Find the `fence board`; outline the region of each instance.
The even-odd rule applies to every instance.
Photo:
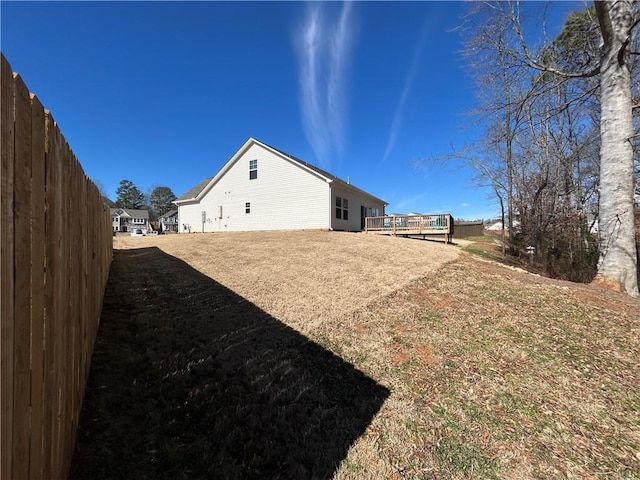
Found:
[[[59,342],[60,340],[59,359],[60,367],[58,405],[59,410],[58,427],[58,452],[57,457],[61,463],[58,467],[61,479],[65,468],[62,463],[65,458],[67,446],[67,432],[68,410],[71,399],[69,392],[69,384],[72,373],[69,348],[70,344],[70,334],[74,320],[70,314],[70,304],[71,300],[69,288],[71,271],[69,253],[70,237],[63,232],[61,233],[62,245],[62,251],[61,264],[65,266],[65,274],[60,280],[62,288],[61,316]],[[59,163],[62,181],[61,185],[62,191],[61,216],[71,211],[69,199],[70,193],[69,181],[71,168],[69,147],[64,137],[60,131],[61,155]],[[66,372],[62,371],[63,368],[68,370]]]
[[[81,289],[76,287],[81,285],[78,273],[79,262],[77,240],[82,231],[79,226],[74,229],[74,234],[69,236],[69,267],[70,271],[69,280],[70,287],[76,290],[69,295],[69,316],[71,320],[70,327],[69,346],[67,350],[68,362],[71,367],[67,395],[67,418],[66,425],[67,429],[64,460],[70,459],[72,455],[76,428],[77,426],[75,412],[78,408],[79,372],[80,351],[79,346],[79,332],[81,317],[79,306],[81,295]],[[82,174],[75,156],[71,153],[71,166],[70,170],[68,204],[71,211],[78,211],[78,206],[81,200],[77,195]],[[69,463],[65,463],[65,471],[68,471]]]
[[[31,187],[31,233],[32,237],[31,250],[31,282],[33,286],[31,294],[31,417],[30,478],[34,480],[43,478],[42,459],[43,425],[44,403],[43,389],[44,375],[43,369],[44,355],[44,315],[45,289],[36,287],[45,283],[44,261],[45,257],[45,116],[44,108],[37,97],[33,96],[31,121],[32,125],[32,137],[31,152],[32,158]]]
[[[80,272],[82,288],[82,297],[81,312],[84,312],[85,318],[90,318],[92,313],[88,308],[89,283],[87,276],[87,264],[88,260],[87,253],[88,236],[90,233],[86,223],[83,223],[80,237],[81,241],[80,251],[81,259],[81,272]],[[81,322],[82,332],[82,341],[84,348],[82,352],[81,365],[81,381],[83,386],[86,382],[88,377],[87,374],[88,370],[86,365],[91,361],[87,354],[90,350],[88,337],[89,327],[86,322]],[[93,202],[82,201],[79,205],[79,214],[86,218],[90,210],[89,209],[94,206]],[[86,180],[81,185],[82,190],[80,191],[81,198],[91,198],[89,194],[90,190]],[[79,402],[81,406],[84,396],[84,389],[82,389],[80,395]]]
[[[56,289],[54,282],[59,271],[56,254],[57,248],[55,233],[56,220],[55,209],[56,184],[55,151],[55,137],[54,120],[50,112],[45,112],[46,117],[45,130],[46,137],[45,148],[45,233],[46,237],[45,256],[45,335],[43,340],[44,346],[44,371],[43,394],[46,400],[43,415],[43,478],[53,478],[53,460],[52,449],[54,406],[55,391],[54,380],[54,335],[52,331],[53,324],[56,317],[55,307]]]
[[[54,283],[55,290],[51,321],[51,327],[53,338],[53,399],[54,405],[52,421],[52,473],[55,478],[60,478],[58,461],[61,456],[61,447],[62,435],[61,426],[62,404],[62,380],[64,364],[62,342],[65,314],[64,303],[66,303],[64,286],[66,269],[64,254],[64,246],[60,219],[64,213],[63,201],[64,197],[64,172],[62,166],[62,160],[64,155],[61,134],[57,125],[53,128],[54,152],[55,184],[53,186],[55,193],[52,213],[56,218],[53,234],[55,247],[54,254],[57,259],[56,263],[58,267],[55,272]]]
[[[5,480],[12,478],[13,411],[14,327],[14,277],[13,198],[14,164],[14,119],[13,115],[14,93],[14,85],[11,67],[2,55],[0,78],[0,124],[1,134],[0,207],[0,291],[0,459],[0,479]]]
[[[13,442],[12,477],[18,479],[29,478],[30,418],[30,345],[31,341],[30,320],[31,285],[31,120],[31,105],[28,89],[20,77],[15,75],[14,82],[15,139],[14,144],[14,241],[14,345]]]
[[[85,386],[112,254],[110,215],[96,186],[89,180],[53,118],[26,86],[3,56],[0,87],[2,152],[0,192],[0,278],[2,287],[0,293],[1,332],[0,353],[0,480],[18,478],[64,478],[68,475]],[[73,228],[69,228],[69,215],[73,215]]]

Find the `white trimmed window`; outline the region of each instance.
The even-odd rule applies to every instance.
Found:
[[[335,205],[336,209],[336,218],[339,219],[348,220],[348,199],[341,197],[336,197],[336,201]]]
[[[250,202],[246,202],[245,205],[245,213],[248,214],[250,213],[251,206]]]
[[[250,160],[249,163],[249,178],[250,180],[257,179],[258,170],[257,169],[257,160]]]

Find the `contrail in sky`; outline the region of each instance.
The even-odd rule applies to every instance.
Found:
[[[422,32],[419,42],[415,50],[411,66],[407,75],[401,97],[396,107],[385,151],[379,165],[382,165],[387,159],[391,153],[395,145],[400,130],[402,126],[403,117],[405,104],[409,93],[411,89],[416,72],[419,66],[423,50],[428,34],[431,21],[427,21],[424,26]]]
[[[420,194],[412,196],[407,198],[407,197],[403,198],[396,203],[393,204],[394,209],[399,210],[403,209],[405,206],[413,204],[417,201],[423,198],[427,194],[423,193],[420,193]]]
[[[345,2],[337,21],[324,21],[323,4],[310,5],[307,9],[307,15],[303,27],[296,37],[298,52],[301,112],[305,134],[317,158],[324,167],[330,163],[332,155],[341,154],[344,143],[345,131],[346,80],[348,63],[352,43],[351,34],[351,14],[352,6],[350,2]]]

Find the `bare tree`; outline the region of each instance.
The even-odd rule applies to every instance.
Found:
[[[593,124],[585,119],[588,106],[568,99],[574,94],[569,83],[562,83],[540,86],[546,90],[527,106],[528,119],[527,128],[522,130],[516,139],[522,156],[516,164],[518,171],[516,178],[517,206],[523,240],[528,245],[535,247],[537,261],[548,275],[576,281],[591,281],[595,275],[597,250],[588,226],[588,215],[596,211],[594,207],[596,199],[594,187],[597,181],[597,173],[594,168],[598,161],[592,147],[597,141],[597,134]]]
[[[105,186],[104,185],[102,181],[98,179],[92,179],[93,183],[95,184],[99,191],[102,197],[108,197]]]
[[[599,75],[600,81],[600,129],[599,222],[599,257],[595,282],[608,287],[625,292],[634,297],[640,297],[638,289],[638,276],[633,194],[634,186],[633,170],[634,160],[632,141],[635,136],[632,119],[632,96],[630,66],[630,50],[633,30],[638,22],[634,17],[632,0],[595,0],[594,5],[602,40],[600,59],[594,59],[589,55],[581,68],[571,70],[546,63],[544,58],[538,59],[529,50],[522,31],[516,8],[512,8],[512,22],[520,38],[525,61],[532,67],[560,78],[582,78]]]
[[[603,51],[600,68],[601,112],[600,194],[599,219],[600,257],[598,263],[597,283],[625,291],[630,295],[640,297],[638,286],[637,253],[635,235],[634,202],[633,139],[631,80],[629,64],[630,56],[629,47],[632,31],[637,22],[632,15],[632,2],[628,0],[596,1],[595,5],[603,40]]]
[[[632,0],[596,0],[592,9],[570,19],[561,35],[553,42],[546,42],[536,51],[532,50],[525,39],[519,2],[495,2],[483,4],[483,13],[489,17],[488,29],[500,24],[506,39],[511,31],[519,41],[498,42],[485,36],[478,37],[496,51],[495,64],[504,69],[502,61],[510,68],[525,66],[540,73],[534,81],[546,86],[540,92],[548,92],[546,85],[558,85],[568,81],[581,81],[599,75],[600,140],[599,201],[599,255],[595,282],[639,298],[637,257],[634,221],[634,154],[632,144],[635,138],[632,116],[633,101],[630,67],[630,52],[633,30],[637,23]],[[514,118],[515,112],[523,112],[530,100],[538,100],[542,95],[533,89],[525,98],[513,99],[508,89],[502,99],[505,110],[504,137],[507,141],[504,160],[507,167],[509,198],[515,181],[514,142],[521,131],[513,128],[524,117],[519,114]],[[527,199],[522,198],[518,208],[520,216],[536,215],[543,209],[544,199],[552,178],[552,170],[547,158],[537,165],[536,182],[531,183],[531,178],[524,174],[520,179],[530,190]],[[538,118],[561,114],[574,102],[579,102],[590,96],[595,90],[587,87],[582,95],[568,99]],[[548,149],[552,139],[548,131],[543,141]],[[596,16],[597,24],[589,23],[591,14]],[[519,102],[518,108],[509,108],[515,102]],[[525,188],[521,188],[520,195],[527,193]],[[595,39],[601,40],[601,45],[595,45]]]
[[[483,152],[478,155],[466,155],[462,157],[478,174],[478,178],[486,180],[494,192],[501,206],[502,223],[509,235],[508,243],[510,251],[514,252],[515,188],[515,164],[517,160],[516,141],[519,131],[523,127],[526,116],[523,108],[531,91],[528,85],[529,78],[525,67],[514,60],[512,49],[515,35],[509,24],[508,17],[495,14],[492,5],[485,3],[478,3],[473,6],[472,14],[468,19],[467,28],[463,30],[469,33],[463,53],[469,64],[471,73],[478,88],[478,107],[471,113],[485,128],[485,134],[480,142],[465,150]],[[473,17],[480,18],[480,22],[474,22]],[[503,227],[503,254],[505,242]]]

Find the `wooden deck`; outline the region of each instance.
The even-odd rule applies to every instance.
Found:
[[[444,237],[446,243],[451,243],[453,235],[453,217],[449,214],[435,214],[431,215],[395,215],[380,217],[367,217],[365,220],[365,233],[408,236],[416,236],[440,235]]]

